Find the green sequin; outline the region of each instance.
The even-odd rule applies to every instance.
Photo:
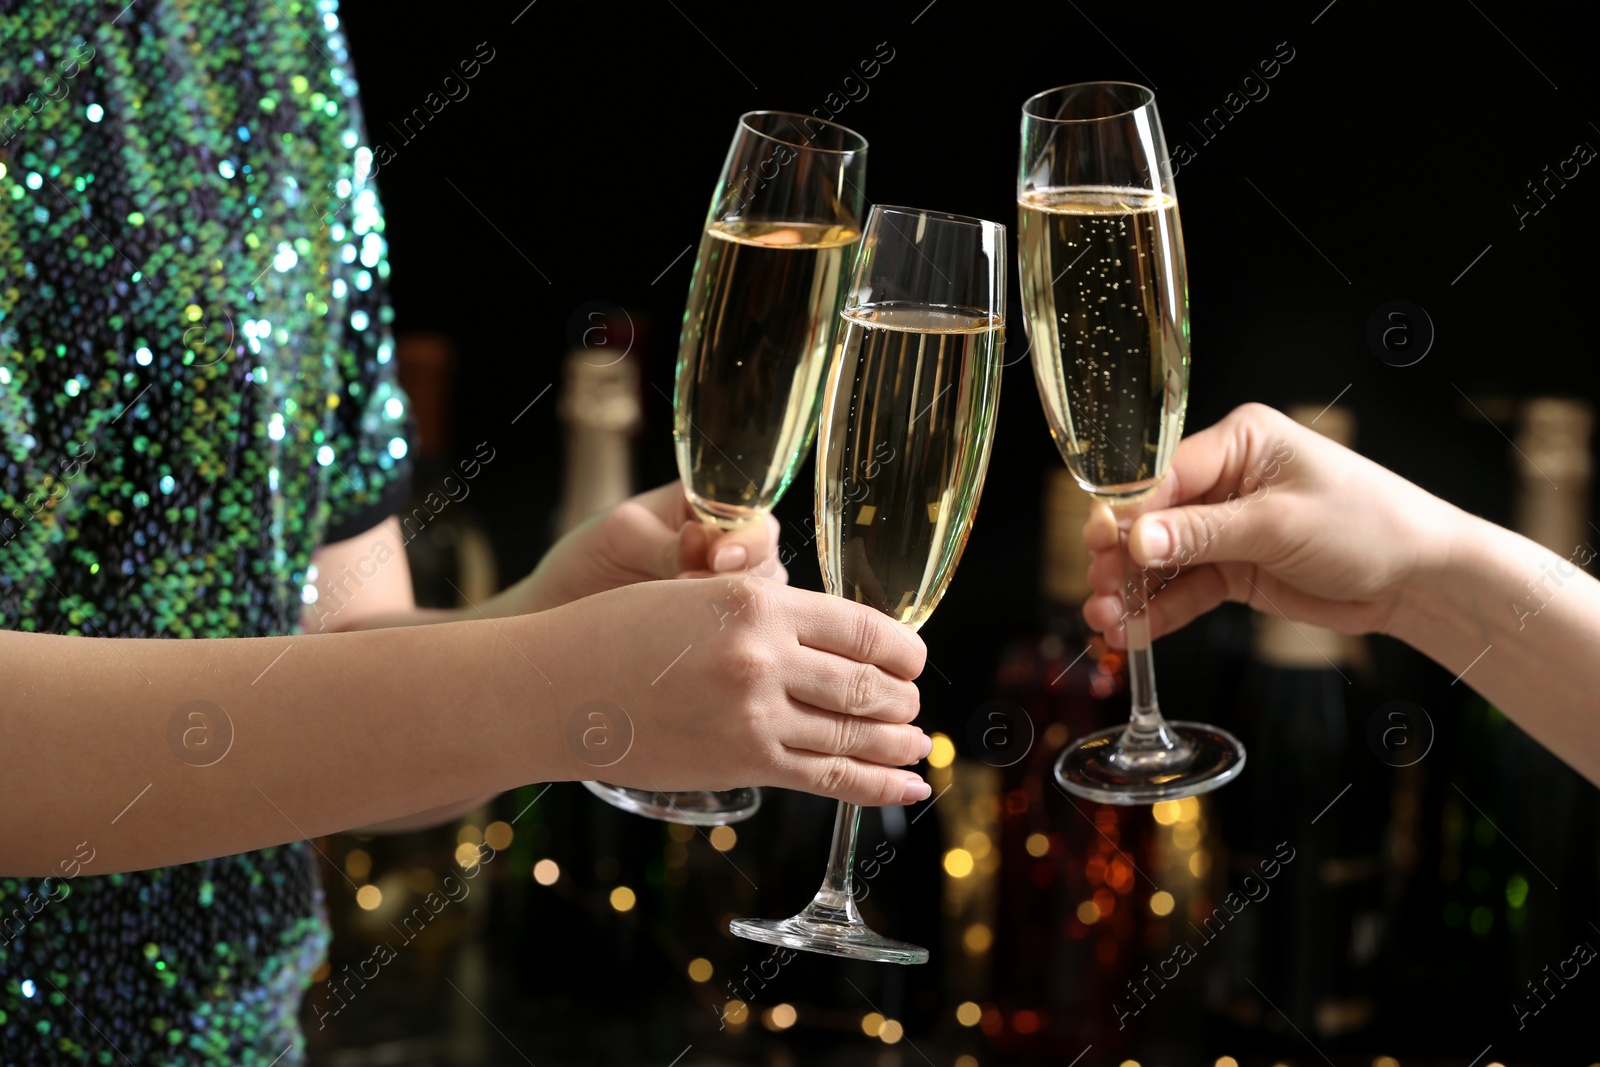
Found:
[[[336,0],[144,0],[129,6],[77,0],[24,0],[0,6],[0,505],[0,627],[77,636],[195,638],[275,636],[296,632],[312,550],[376,524],[405,487],[407,402],[395,381],[383,217],[366,172],[370,166]],[[329,938],[314,851],[303,843],[158,870],[70,879],[0,878],[0,919],[25,910],[0,941],[0,1058],[8,1064],[81,1063],[300,1064],[305,1055],[296,1012]],[[33,93],[43,106],[12,110]]]

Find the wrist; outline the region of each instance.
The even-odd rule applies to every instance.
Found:
[[[483,640],[493,642],[492,668],[485,673],[485,699],[494,709],[497,721],[503,724],[499,735],[509,741],[507,753],[516,769],[511,778],[497,787],[507,789],[533,782],[569,781],[574,779],[568,750],[562,739],[561,701],[556,696],[554,664],[567,654],[555,646],[560,631],[543,614],[527,614],[478,621],[477,625],[487,630]],[[498,739],[488,738],[485,742],[498,745]]]
[[[1434,498],[1413,531],[1415,549],[1412,563],[1402,582],[1396,608],[1384,631],[1444,663],[1459,646],[1481,647],[1486,627],[1478,600],[1484,584],[1485,570],[1495,537],[1506,531],[1445,501]]]

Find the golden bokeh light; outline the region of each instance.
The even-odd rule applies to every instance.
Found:
[[[1171,914],[1175,905],[1175,900],[1171,893],[1163,890],[1155,893],[1150,898],[1149,905],[1151,912],[1158,917],[1163,917]]]
[[[892,1019],[886,1019],[883,1023],[877,1036],[886,1044],[894,1044],[901,1040],[904,1035],[903,1025]]]
[[[1169,826],[1178,821],[1180,810],[1180,802],[1172,800],[1155,802],[1152,806],[1152,816],[1157,823],[1164,826]]]
[[[547,886],[554,885],[560,876],[560,870],[558,864],[553,860],[546,858],[535,863],[532,873],[535,881],[540,885]]]
[[[937,732],[931,735],[932,748],[927,759],[932,768],[944,768],[949,766],[955,758],[956,750],[952,741],[948,736]]]
[[[992,945],[993,937],[991,929],[987,925],[980,923],[976,923],[967,927],[963,936],[963,943],[968,952],[975,954],[980,954],[987,951]]]
[[[486,843],[493,849],[497,851],[505,849],[510,846],[514,838],[514,831],[509,823],[502,821],[495,821],[485,828],[483,836]]]
[[[703,983],[709,981],[714,972],[713,966],[708,959],[698,957],[691,960],[687,968],[688,975],[695,983]]]
[[[1086,900],[1079,904],[1076,910],[1077,919],[1086,925],[1091,925],[1100,919],[1100,910],[1093,900]]]
[[[781,1031],[792,1027],[797,1020],[797,1011],[793,1006],[787,1003],[780,1003],[767,1011],[764,1016],[763,1022],[770,1030]]]
[[[353,880],[363,881],[369,876],[371,869],[371,860],[369,854],[361,849],[353,849],[345,856],[345,871]]]
[[[1048,855],[1050,845],[1048,837],[1041,833],[1034,833],[1026,837],[1025,848],[1029,855],[1038,858]]]
[[[956,1017],[959,1024],[966,1027],[976,1026],[982,1017],[982,1009],[976,1002],[966,1001],[957,1006]]]
[[[727,852],[734,848],[737,842],[737,832],[730,826],[720,825],[711,829],[708,836],[713,847],[720,852]]]
[[[952,878],[964,878],[972,872],[974,865],[972,854],[963,848],[956,848],[948,851],[943,860],[944,869]]]
[[[869,1037],[877,1037],[885,1023],[885,1017],[876,1012],[870,1012],[863,1016],[860,1025],[864,1034]]]
[[[377,908],[382,902],[382,892],[376,885],[366,884],[359,888],[356,895],[357,904],[365,910],[371,911]]]
[[[609,899],[610,904],[616,911],[625,913],[633,909],[636,903],[636,896],[633,890],[626,886],[617,886],[610,892]]]
[[[477,865],[482,857],[479,846],[472,843],[460,843],[456,848],[454,855],[457,865],[469,869]]]

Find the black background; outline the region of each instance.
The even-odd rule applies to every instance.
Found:
[[[397,330],[441,330],[459,342],[458,450],[487,438],[512,457],[479,492],[509,572],[521,573],[538,558],[558,488],[559,429],[550,392],[513,429],[511,422],[559,373],[559,359],[590,323],[579,310],[593,300],[627,309],[646,370],[644,427],[638,452],[640,486],[672,480],[669,402],[679,320],[700,225],[728,141],[745,109],[817,109],[886,40],[895,57],[836,118],[869,138],[868,197],[1012,222],[1020,101],[1036,90],[1073,80],[1120,79],[1155,85],[1171,149],[1186,141],[1197,155],[1178,172],[1194,317],[1189,428],[1205,427],[1241,402],[1348,404],[1358,414],[1357,445],[1367,455],[1472,511],[1509,522],[1512,449],[1488,418],[1507,415],[1496,399],[1600,392],[1588,261],[1597,223],[1588,167],[1521,226],[1512,202],[1583,140],[1595,146],[1592,45],[1557,9],[1446,3],[1240,6],[974,3],[969,0],[860,5],[843,19],[807,5],[538,2],[451,11],[363,7],[346,13],[371,136],[396,150],[376,179],[387,210]],[[950,627],[982,641],[974,616],[1001,619],[1030,599],[1035,536],[1041,472],[1058,462],[1035,395],[1012,277],[1011,352],[986,496],[960,575],[926,634],[936,652]],[[1412,367],[1389,367],[1365,343],[1369,316],[1396,298],[1422,306],[1437,332],[1429,355]],[[462,100],[450,103],[407,143],[395,127],[483,43],[495,51]],[[1283,43],[1295,57],[1207,144],[1193,130]],[[803,514],[811,494],[796,488],[780,514]],[[815,582],[815,569],[799,563],[793,580]]]
[[[1457,504],[1503,524],[1511,519],[1513,402],[1536,395],[1600,395],[1592,296],[1600,169],[1593,162],[1520,223],[1514,202],[1581,142],[1600,148],[1593,40],[1580,7],[1485,0],[1436,3],[1295,2],[1265,5],[927,0],[837,6],[646,0],[628,3],[514,2],[488,5],[348,7],[344,12],[371,136],[395,150],[376,178],[387,216],[396,329],[448,333],[463,353],[456,395],[456,452],[488,439],[506,457],[484,473],[473,502],[494,537],[508,580],[526,572],[548,541],[560,478],[559,361],[588,323],[578,312],[594,300],[627,309],[646,375],[638,486],[674,480],[669,413],[677,330],[706,204],[740,112],[829,108],[870,141],[867,197],[1013,223],[1019,103],[1034,91],[1078,80],[1124,79],[1154,86],[1170,145],[1195,151],[1176,176],[1188,254],[1194,349],[1188,428],[1203,428],[1242,402],[1344,404],[1356,411],[1358,450]],[[1012,270],[1011,357],[986,492],[958,577],[924,633],[934,667],[922,678],[926,722],[960,737],[967,714],[987,697],[1001,645],[1035,616],[1041,479],[1060,462],[1046,430],[1025,352]],[[1366,342],[1369,318],[1393,299],[1425,308],[1437,335],[1421,363],[1391,367]],[[1390,643],[1378,643],[1407,697],[1427,706],[1444,736],[1463,688]],[[1184,679],[1203,651],[1192,633],[1162,642],[1162,693],[1188,717],[1227,719]],[[394,128],[483,43],[495,51],[469,88],[408,141]],[[1509,1015],[1478,1030],[1442,1006],[1412,1022],[1463,1062],[1513,1021]],[[1266,61],[1292,48],[1294,57],[1209,142],[1193,129]],[[895,51],[862,98],[837,110],[843,82],[884,41]],[[809,466],[778,510],[791,531],[811,506]],[[791,568],[793,583],[818,587],[815,564],[803,553]],[[796,888],[762,903],[771,914],[798,902]]]

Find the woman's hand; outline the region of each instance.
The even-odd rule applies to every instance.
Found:
[[[1109,508],[1097,505],[1083,532],[1092,554],[1089,575],[1094,593],[1084,606],[1084,618],[1118,647],[1125,646],[1124,613],[1147,603],[1153,638],[1173,631],[1226,600],[1246,603],[1258,610],[1351,633],[1388,632],[1418,573],[1436,561],[1461,513],[1397,475],[1261,404],[1248,404],[1180,443],[1171,470],[1129,530],[1120,530]],[[1143,573],[1125,607],[1126,580],[1119,546],[1123,537]]]
[[[519,621],[533,639],[516,642],[539,671],[518,671],[519,686],[543,690],[558,707],[571,776],[657,790],[721,789],[760,784],[797,789],[866,805],[897,805],[927,798],[930,789],[916,774],[899,768],[918,762],[932,749],[929,737],[910,723],[919,711],[919,693],[912,681],[925,666],[925,646],[914,633],[871,608],[819,593],[791,589],[780,582],[744,575],[641,583],[594,595]]]
[[[532,573],[483,607],[489,615],[507,616],[545,610],[601,592],[645,580],[745,571],[783,583],[788,575],[777,559],[778,522],[769,515],[747,527],[725,532],[707,527],[690,507],[680,483],[674,482],[636,496],[583,522],[560,539],[547,553]]]

